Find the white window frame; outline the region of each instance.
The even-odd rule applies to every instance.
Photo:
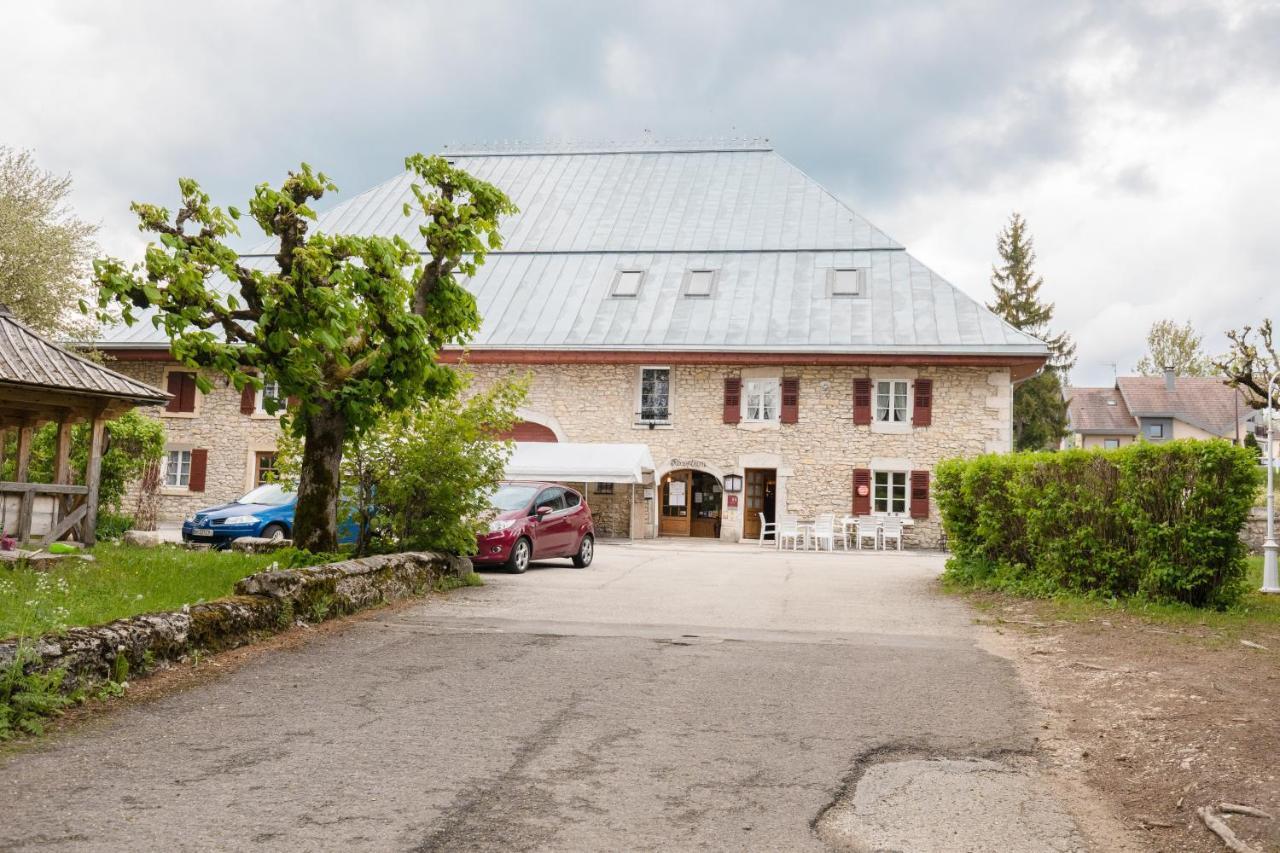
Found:
[[[872,515],[896,517],[905,517],[909,515],[910,507],[910,476],[909,472],[902,470],[881,469],[872,471],[871,496]],[[894,511],[895,492],[898,488],[898,484],[894,482],[896,477],[901,477],[901,511]],[[878,481],[882,476],[886,478],[884,486],[885,492],[885,509],[879,509],[876,504],[880,500],[879,493],[880,485]]]
[[[641,365],[636,373],[635,422],[636,427],[648,428],[652,426],[670,428],[672,421],[672,415],[674,399],[674,371],[670,365]],[[665,419],[645,420],[642,416],[644,411],[643,396],[644,374],[646,370],[666,370],[668,379],[667,392],[667,415]]]
[[[762,378],[743,377],[742,381],[741,394],[741,420],[746,423],[779,423],[781,401],[780,378],[776,377]],[[753,405],[753,396],[759,397],[760,406]],[[772,412],[769,413],[767,404],[771,396]]]
[[[264,379],[263,387],[256,390],[255,395],[255,415],[274,417],[279,417],[283,412],[285,408],[285,400],[280,394],[279,383],[275,380],[268,380]],[[276,392],[274,396],[278,403],[277,411],[273,414],[268,412],[265,408],[266,389],[268,385],[274,386]]]
[[[610,298],[633,299],[638,298],[646,276],[644,270],[636,269],[618,269],[615,274],[610,290]],[[634,292],[621,292],[620,288],[625,277],[636,276]]]
[[[1116,438],[1103,438],[1103,449],[1118,449],[1120,446],[1120,439]]]
[[[904,378],[880,378],[873,380],[872,404],[873,408],[873,420],[883,424],[898,426],[910,426],[913,413],[912,408],[912,382]],[[888,404],[884,411],[884,417],[881,417],[881,389],[882,385],[888,385]],[[901,405],[898,399],[898,386],[902,386],[903,391]]]
[[[702,268],[688,270],[685,276],[682,289],[682,295],[687,298],[700,299],[707,299],[713,296],[718,277],[718,271],[714,269]],[[701,276],[706,276],[706,292],[694,292],[694,280]]]
[[[166,449],[164,470],[162,480],[162,488],[176,490],[189,490],[192,448],[174,448]],[[174,454],[178,454],[178,469],[176,478],[177,482],[170,483],[170,471]],[[183,465],[185,461],[185,481],[183,477]]]
[[[848,267],[836,267],[829,270],[828,281],[828,295],[835,298],[858,298],[866,295],[866,268]],[[852,274],[853,281],[852,290],[848,289],[848,274]],[[840,286],[843,278],[845,286]]]

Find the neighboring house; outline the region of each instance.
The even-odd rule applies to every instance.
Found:
[[[893,514],[910,520],[907,543],[928,546],[940,541],[940,526],[931,493],[932,471],[942,458],[1010,450],[1012,385],[1040,369],[1048,355],[1044,343],[1015,329],[913,258],[898,244],[764,144],[747,143],[712,147],[643,145],[605,148],[510,149],[445,152],[468,170],[506,191],[521,211],[503,223],[504,244],[469,283],[484,321],[468,351],[445,353],[484,381],[529,371],[533,383],[514,436],[520,440],[647,445],[656,469],[651,487],[624,490],[599,482],[587,497],[612,535],[758,537],[760,515]],[[98,345],[116,357],[117,368],[170,389],[182,408],[160,413],[170,427],[169,513],[228,498],[252,484],[274,447],[275,423],[221,381],[207,398],[172,377],[184,370],[169,360],[166,340],[145,321],[130,329],[110,329]],[[412,183],[405,173],[320,215],[319,231],[398,234],[419,244],[418,219],[400,214]]]
[[[1155,442],[1186,438],[1202,439],[1219,438],[1242,441],[1251,429],[1257,413],[1249,407],[1243,394],[1215,378],[1175,376],[1171,371],[1161,376],[1118,377],[1113,388],[1070,387],[1065,392],[1068,404],[1068,435],[1063,446],[1090,448],[1116,448],[1140,439]]]

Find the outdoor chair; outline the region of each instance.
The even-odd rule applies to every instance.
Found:
[[[824,542],[828,551],[834,551],[837,534],[835,530],[835,520],[833,514],[822,514],[815,519],[814,532],[815,546],[816,550],[822,550]]]
[[[776,522],[767,522],[763,512],[758,513],[760,524],[759,545],[764,547],[766,535],[772,535],[776,540],[777,532],[777,526]]]
[[[869,538],[872,542],[873,549],[878,549],[880,545],[879,530],[879,521],[873,517],[860,517],[855,520],[855,528],[854,535],[857,550],[862,549],[863,540]]]
[[[798,549],[802,535],[799,527],[798,518],[794,517],[781,517],[776,525],[775,534],[778,549],[783,548],[786,541],[791,540],[793,550]]]
[[[894,539],[897,543],[897,550],[902,551],[903,525],[901,519],[893,517],[887,517],[883,519],[881,526],[881,538],[884,549],[888,550],[889,544],[889,540]]]

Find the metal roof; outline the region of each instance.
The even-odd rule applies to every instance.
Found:
[[[117,398],[142,403],[166,403],[170,395],[81,357],[46,340],[16,319],[5,306],[0,305],[0,385],[16,386],[63,391],[90,396]]]
[[[476,296],[484,323],[471,348],[653,349],[863,353],[897,352],[1044,356],[1044,343],[1013,328],[905,252],[901,246],[796,167],[759,141],[730,140],[721,147],[653,144],[512,147],[444,152],[473,174],[505,190],[521,211],[501,223],[504,244],[467,284]],[[403,216],[404,203],[412,202],[410,173],[405,173],[321,213],[316,229],[331,233],[398,235],[421,248],[419,211]],[[103,330],[100,346],[164,346],[168,340],[145,319],[136,325]],[[827,271],[840,265],[866,269],[866,296],[833,298],[827,294]],[[620,269],[645,270],[645,279],[635,299],[609,297],[613,279]],[[691,269],[717,270],[711,297],[682,296],[682,280]],[[248,263],[267,269],[274,247],[269,242],[245,256]]]

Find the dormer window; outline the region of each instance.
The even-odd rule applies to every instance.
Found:
[[[715,270],[693,270],[688,273],[684,293],[685,297],[702,298],[711,297],[715,276]]]
[[[840,296],[855,297],[864,295],[864,270],[856,268],[837,268],[831,270],[830,283],[830,292],[832,296]]]
[[[644,275],[643,271],[623,270],[618,272],[614,280],[610,295],[614,297],[627,298],[637,297]]]

